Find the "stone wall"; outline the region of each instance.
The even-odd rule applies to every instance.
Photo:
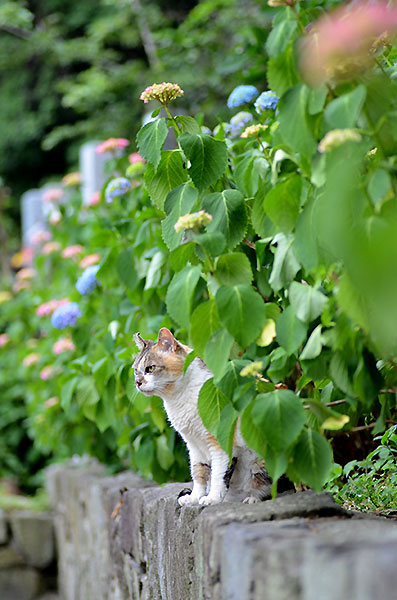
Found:
[[[59,551],[60,590],[63,600],[341,600],[381,600],[395,597],[397,586],[397,525],[394,521],[347,512],[336,505],[330,495],[304,492],[253,505],[229,503],[210,507],[179,507],[176,497],[185,484],[154,485],[131,473],[125,473],[112,477],[105,477],[102,466],[94,464],[83,468],[55,467],[48,473],[48,489],[54,510]]]
[[[57,598],[55,591],[57,586],[55,548],[52,515],[25,511],[17,511],[9,513],[0,510],[0,600],[53,600]]]

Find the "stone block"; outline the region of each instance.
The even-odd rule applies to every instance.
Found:
[[[30,568],[12,568],[4,570],[0,570],[0,596],[1,600],[34,600],[42,590],[44,586],[43,578],[37,570]]]
[[[53,519],[50,514],[30,512],[28,511],[17,511],[10,514],[9,518],[10,522],[13,544],[28,565],[41,568],[45,567],[51,563],[55,556],[54,532],[53,525]]]
[[[24,565],[24,561],[21,555],[13,546],[10,545],[0,548],[0,569],[6,569],[11,567],[20,566]]]

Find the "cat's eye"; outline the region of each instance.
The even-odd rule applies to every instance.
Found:
[[[150,365],[145,368],[145,373],[152,373],[155,369],[155,365]]]

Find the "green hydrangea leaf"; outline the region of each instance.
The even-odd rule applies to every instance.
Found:
[[[145,183],[150,196],[153,202],[159,209],[163,210],[165,200],[169,192],[178,186],[187,181],[188,176],[182,160],[181,153],[179,150],[173,150],[171,151],[163,151],[157,171],[150,163],[147,167],[145,173]]]
[[[162,221],[162,234],[165,242],[170,250],[174,250],[180,243],[184,234],[183,230],[179,232],[175,231],[174,227],[179,217],[190,212],[197,199],[198,195],[197,190],[188,184],[182,184],[170,192],[167,196],[164,205],[164,209],[168,216]]]
[[[223,285],[230,286],[241,284],[250,284],[253,278],[251,266],[250,262],[246,255],[240,252],[237,252],[229,254],[224,254],[219,257],[216,262],[216,267],[214,273],[215,278]]]
[[[184,269],[175,274],[169,285],[166,296],[166,301],[167,309],[171,317],[182,327],[189,329],[191,308],[192,304],[193,294],[201,274],[201,266],[191,266],[187,265]]]
[[[212,222],[207,227],[208,233],[217,232],[221,232],[225,236],[228,247],[232,249],[243,239],[246,232],[247,224],[247,215],[243,195],[237,190],[233,190],[229,189],[222,192],[214,193],[206,195],[203,200],[203,206],[204,210],[211,214],[213,218]]]
[[[251,286],[247,285],[238,285],[230,287],[222,286],[218,291],[216,295],[216,301],[221,322],[242,348],[245,348],[257,339],[262,331],[265,320],[264,303],[260,295],[253,290]]]
[[[284,348],[288,355],[294,354],[299,348],[306,338],[307,327],[297,317],[295,312],[292,306],[288,306],[282,313],[276,324],[277,340],[282,347]]]
[[[330,473],[332,468],[333,460],[332,450],[329,443],[323,435],[309,428],[305,428],[293,450],[292,459],[292,467],[302,482],[308,485],[316,491],[320,492]]]
[[[227,163],[227,151],[225,142],[217,140],[206,134],[198,134],[194,135],[186,133],[179,137],[179,142],[186,156],[191,164],[188,170],[194,184],[201,192],[217,181],[225,171]]]
[[[140,155],[153,165],[154,169],[156,170],[160,162],[161,156],[161,151],[168,133],[168,129],[164,118],[160,118],[146,124],[138,133],[136,139]]]

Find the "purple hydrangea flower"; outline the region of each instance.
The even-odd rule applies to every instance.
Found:
[[[96,274],[99,268],[99,265],[94,265],[86,268],[82,274],[77,281],[75,286],[81,295],[89,295],[96,287],[98,285],[98,281],[96,277]]]
[[[59,329],[64,329],[69,326],[73,326],[78,318],[81,317],[81,313],[78,304],[74,302],[70,302],[70,303],[60,306],[54,311],[51,318],[51,322],[54,328]]]
[[[231,118],[230,123],[226,125],[225,130],[227,135],[231,137],[236,137],[240,135],[247,125],[253,121],[253,117],[251,113],[243,111],[241,111]]]
[[[228,108],[232,109],[252,102],[258,95],[259,93],[256,87],[252,85],[240,85],[235,88],[231,93],[228,98],[227,103]]]
[[[260,94],[260,95],[256,100],[254,104],[257,114],[261,114],[265,111],[271,109],[276,109],[279,99],[276,93],[272,91],[267,91]]]
[[[105,197],[107,203],[111,203],[115,197],[121,196],[128,192],[131,188],[131,183],[127,178],[123,177],[118,177],[111,180],[108,184],[105,191]]]

